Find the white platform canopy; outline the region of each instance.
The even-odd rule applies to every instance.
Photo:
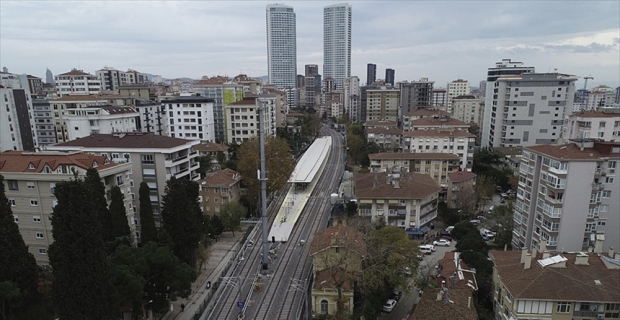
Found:
[[[288,182],[293,183],[310,183],[314,178],[328,154],[331,147],[332,141],[332,137],[322,137],[316,139],[310,147],[306,151],[298,162]]]

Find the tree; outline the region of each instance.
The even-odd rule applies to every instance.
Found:
[[[486,254],[488,251],[488,246],[482,238],[477,230],[475,231],[471,231],[467,232],[464,236],[460,237],[455,247],[459,252],[474,251],[480,252]]]
[[[4,177],[0,174],[0,298],[2,301],[2,318],[7,320],[6,305],[9,301],[19,306],[19,302],[37,295],[38,269],[34,256],[28,252],[28,248],[25,243],[14,220],[11,205],[5,193]],[[9,303],[9,314],[18,312],[17,308],[12,311]]]
[[[146,182],[141,182],[139,190],[140,212],[140,221],[141,231],[140,235],[141,243],[145,244],[151,241],[157,241],[157,231],[153,215],[153,212],[150,197],[150,188]]]
[[[220,207],[220,216],[223,224],[226,229],[232,231],[234,237],[234,231],[239,229],[241,223],[241,219],[246,215],[247,210],[244,206],[237,202],[229,202]]]
[[[439,201],[439,202],[437,207],[438,217],[446,226],[452,226],[456,224],[460,220],[460,216],[458,210],[450,208],[448,206],[445,201]]]
[[[205,174],[211,170],[211,165],[212,159],[210,155],[204,155],[196,158],[197,162],[199,162],[200,166],[200,167],[195,171],[201,175],[201,178],[204,178]]]
[[[166,183],[165,193],[162,200],[163,205],[161,213],[163,224],[163,228],[168,234],[174,245],[173,250],[176,256],[182,261],[195,268],[196,256],[196,250],[202,235],[202,213],[198,202],[199,188],[198,184],[193,181],[177,179],[173,177]]]
[[[123,196],[119,187],[114,185],[111,190],[111,202],[109,208],[110,213],[111,217],[111,237],[118,241],[123,241],[129,243],[131,235],[131,231],[129,227]]]
[[[356,202],[352,201],[348,201],[346,204],[345,209],[348,218],[355,216],[357,213],[358,205]]]
[[[89,168],[86,173],[86,176],[83,181],[83,184],[86,190],[88,197],[92,203],[93,210],[92,215],[98,221],[101,235],[105,243],[110,243],[114,241],[114,237],[112,235],[112,221],[111,214],[108,208],[108,204],[105,195],[105,186],[102,182],[99,174],[96,168]]]
[[[478,175],[476,180],[475,195],[475,207],[480,210],[490,201],[492,197],[495,192],[495,181],[490,176],[482,175],[483,176]]]
[[[84,181],[80,179],[60,182],[56,184],[55,193],[58,203],[53,209],[51,222],[54,241],[49,248],[49,257],[54,276],[53,297],[58,316],[62,319],[108,319],[116,314],[112,299],[113,291],[108,280],[109,276],[108,260],[104,243],[102,237],[100,220],[93,219],[93,213],[102,212],[101,203],[93,193],[93,189]]]
[[[509,201],[507,206],[496,206],[488,217],[487,222],[489,225],[491,230],[496,232],[493,242],[497,247],[502,248],[505,246],[511,247],[512,239],[512,233],[514,226],[512,201]]]
[[[466,220],[458,223],[454,225],[454,229],[451,231],[451,235],[456,239],[459,240],[469,233],[473,233],[478,234],[479,232],[477,228],[467,221]]]

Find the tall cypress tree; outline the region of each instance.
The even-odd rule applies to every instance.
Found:
[[[9,300],[7,296],[12,296],[18,299],[21,299],[36,295],[37,291],[38,275],[38,268],[34,256],[29,252],[14,220],[11,206],[5,192],[4,177],[0,174],[0,283],[4,284],[1,288],[11,288],[12,294],[7,294],[7,292],[0,292],[3,300]],[[11,310],[5,310],[10,314]],[[17,288],[19,292],[14,291]],[[10,305],[4,302],[2,301],[6,305]]]
[[[198,184],[193,181],[187,180],[180,180],[173,177],[167,183],[163,200],[162,217],[164,230],[168,233],[174,244],[173,251],[177,257],[194,268],[196,264],[196,251],[202,235],[201,217],[202,213],[198,202],[199,188]]]
[[[157,231],[156,226],[154,220],[152,207],[150,199],[150,190],[148,184],[145,182],[141,182],[139,190],[140,212],[140,221],[141,231],[140,238],[143,245],[151,241],[157,241]]]
[[[54,304],[61,319],[69,319],[106,320],[116,315],[111,299],[113,289],[108,281],[109,275],[108,259],[102,235],[101,224],[99,219],[93,217],[93,213],[103,212],[100,201],[95,201],[99,196],[95,198],[87,183],[80,179],[57,183],[55,193],[58,203],[53,209],[52,222],[54,242],[49,249],[50,263],[53,269],[54,280],[53,293]]]
[[[124,205],[123,196],[119,187],[115,185],[111,190],[111,202],[109,208],[111,216],[111,235],[114,239],[123,238],[130,238],[130,230],[126,214],[126,210]]]
[[[93,206],[93,216],[99,221],[101,234],[105,243],[112,243],[115,239],[112,233],[112,220],[105,195],[105,186],[101,180],[99,173],[95,168],[89,168],[86,173],[86,176],[83,182],[89,199]]]

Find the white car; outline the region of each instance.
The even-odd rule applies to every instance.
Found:
[[[386,302],[383,306],[382,310],[385,312],[392,312],[397,302],[397,301],[393,299],[390,299],[386,301]]]
[[[434,241],[433,244],[435,246],[446,246],[446,247],[450,246],[450,241],[446,239],[441,239],[437,241]]]

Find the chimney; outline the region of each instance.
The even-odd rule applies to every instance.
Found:
[[[617,260],[619,260],[620,262],[620,253],[615,253],[614,259]]]
[[[526,269],[526,270],[531,268],[532,254],[530,254],[528,253],[525,258],[525,262],[524,269]]]
[[[594,249],[594,253],[600,254],[601,252],[602,254],[603,246],[603,240],[599,239],[598,234],[596,237]]]
[[[589,264],[588,260],[589,256],[587,253],[581,252],[577,254],[575,260],[575,265],[589,265]]]
[[[525,248],[526,247],[522,248],[521,258],[520,263],[524,263],[526,258],[527,253],[527,249]]]
[[[532,249],[532,255],[534,259],[537,257],[538,251],[536,247],[535,247],[533,248]]]
[[[471,297],[468,297],[468,309],[472,308],[471,307]]]
[[[613,259],[614,257],[615,252],[613,247],[609,247],[608,256]]]
[[[441,289],[437,294],[436,301],[441,301],[443,298],[443,292]]]
[[[540,252],[544,252],[543,253],[548,250],[546,248],[547,245],[547,241],[545,240],[541,242],[540,245]]]
[[[399,181],[399,179],[398,178],[394,178],[393,182],[392,180],[393,186],[396,189],[400,188]]]
[[[544,253],[543,254],[542,258],[545,259],[550,257],[550,252],[546,250],[542,252]]]

